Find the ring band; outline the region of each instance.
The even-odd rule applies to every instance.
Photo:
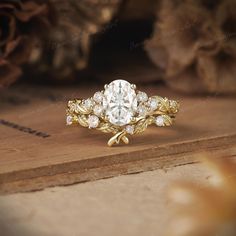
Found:
[[[86,99],[76,99],[68,101],[68,107],[66,113],[66,121],[67,125],[77,124],[90,129],[95,129],[107,133],[112,133],[113,137],[108,142],[108,146],[119,144],[121,140],[127,145],[129,142],[128,135],[133,135],[144,132],[149,125],[155,124],[160,127],[171,126],[176,114],[179,110],[179,102],[158,96],[154,96],[148,97],[146,93],[137,90],[135,85],[123,80],[116,80],[107,85],[104,86],[104,90],[96,92],[93,97]]]

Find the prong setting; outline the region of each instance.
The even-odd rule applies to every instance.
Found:
[[[136,85],[135,84],[131,84],[131,88],[135,90],[136,90]]]
[[[179,109],[179,103],[173,100],[168,100],[167,98],[163,98],[159,96],[154,96],[150,97],[144,92],[136,90],[136,85],[130,83],[124,80],[116,80],[104,86],[105,90],[99,91],[94,93],[93,97],[86,99],[76,99],[68,102],[67,116],[66,121],[67,125],[75,124],[79,124],[90,129],[96,129],[106,133],[112,133],[114,136],[108,141],[108,145],[118,144],[121,141],[127,144],[129,143],[128,139],[125,135],[133,135],[144,132],[148,126],[154,124],[159,127],[168,126],[172,125],[175,116]]]

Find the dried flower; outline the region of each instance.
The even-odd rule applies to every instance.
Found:
[[[48,15],[49,11],[48,5],[44,1],[28,0],[2,0],[0,3],[0,86],[3,87],[7,86],[14,82],[21,74],[22,70],[20,66],[27,62],[30,55],[31,49],[33,47],[35,40],[35,35],[40,38],[42,28],[49,24],[49,19]]]
[[[178,236],[189,236],[187,235],[196,236],[213,236],[217,235],[222,236],[236,236],[236,162],[229,159],[222,159],[205,159],[204,163],[208,167],[212,174],[209,180],[211,185],[199,185],[186,182],[180,184],[172,189],[170,193],[171,199],[177,203],[178,208],[177,210],[178,216],[172,225],[169,235]]]
[[[236,39],[235,35],[236,29],[236,2],[233,0],[220,1],[202,0],[187,0],[183,1],[173,0],[175,1],[166,0],[162,2],[161,11],[157,14],[158,18],[153,36],[146,44],[146,49],[152,59],[158,67],[162,68],[165,73],[165,79],[170,86],[180,91],[198,93],[207,92],[232,93],[236,93],[236,80],[235,76],[236,68]]]
[[[101,30],[102,32],[102,27],[107,23],[109,23],[115,13],[118,9],[121,0],[111,0],[107,1],[101,0],[71,0],[67,1],[61,0],[50,0],[54,6],[57,17],[57,23],[49,33],[47,40],[38,42],[31,54],[31,58],[30,63],[32,67],[31,73],[35,73],[37,77],[44,77],[48,79],[63,80],[76,79],[76,73],[86,68],[89,59],[92,37]]]

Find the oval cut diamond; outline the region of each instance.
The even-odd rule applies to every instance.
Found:
[[[134,115],[137,108],[137,102],[135,90],[132,87],[130,83],[124,80],[116,80],[112,82],[105,88],[104,95],[103,104],[106,116],[107,116],[110,122],[111,123],[118,126],[122,126],[128,124],[131,120]]]

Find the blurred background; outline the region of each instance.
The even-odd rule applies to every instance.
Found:
[[[185,139],[183,145],[192,140],[198,145],[198,138],[213,143],[219,137],[229,146],[235,146],[235,134],[236,56],[236,0],[0,0],[0,96],[1,118],[27,126],[47,130],[59,137],[64,117],[59,117],[56,123],[54,114],[59,111],[64,114],[65,102],[74,90],[78,89],[83,96],[89,93],[84,88],[100,85],[121,77],[142,87],[157,88],[181,99],[181,114],[188,122],[177,126],[176,136],[183,139],[186,130]],[[218,158],[204,158],[203,164],[179,166],[167,171],[163,169],[131,176],[125,176],[66,187],[49,188],[41,192],[0,196],[0,236],[22,235],[26,236],[43,235],[98,235],[97,232],[104,232],[99,235],[160,235],[183,236],[236,236],[236,170],[235,147],[232,153],[225,153]],[[7,127],[3,127],[8,135],[7,140],[1,132],[0,160],[6,166],[12,161],[7,155],[4,160],[4,152],[21,160],[17,155],[20,150],[28,162],[28,157],[21,146],[25,141],[20,134],[10,133]],[[65,139],[69,139],[71,131],[63,126]],[[16,88],[17,96],[6,95],[12,89]],[[58,96],[50,92],[52,88],[59,88]],[[34,150],[31,146],[32,160],[36,160]],[[9,140],[17,139],[16,146],[12,145]],[[17,95],[28,93],[27,99]],[[169,141],[168,134],[161,144]],[[40,142],[47,146],[42,141],[35,141],[35,148]],[[30,98],[37,100],[32,106]],[[173,184],[178,176],[180,183]],[[174,213],[172,221],[170,216],[172,209]],[[217,150],[224,149],[215,144]],[[0,183],[8,179],[3,177]],[[90,140],[89,134],[84,138]],[[26,183],[18,186],[25,187]],[[42,96],[35,96],[41,92]]]
[[[20,80],[35,83],[63,84],[110,81],[119,76],[126,78],[131,82],[140,83],[164,83],[172,89],[185,93],[194,94],[198,93],[235,94],[236,90],[235,72],[236,68],[236,0],[230,0],[133,0],[46,0],[1,0],[0,5],[0,87],[5,88]]]

